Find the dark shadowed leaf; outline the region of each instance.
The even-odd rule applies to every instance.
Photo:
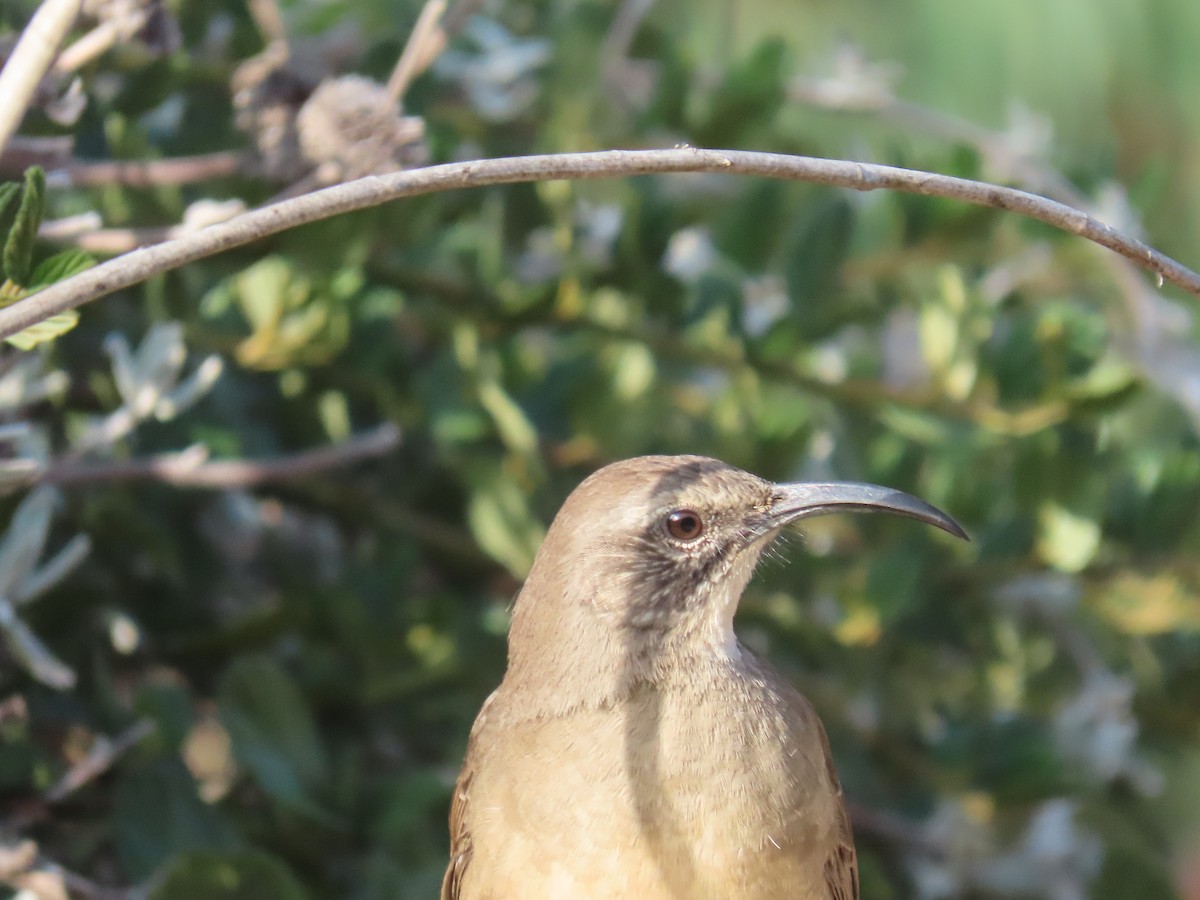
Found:
[[[114,817],[116,845],[123,867],[135,878],[146,878],[169,859],[180,853],[202,849],[232,849],[239,844],[237,833],[216,807],[201,801],[194,779],[179,759],[161,759],[144,768],[123,775],[116,789]]]
[[[95,265],[95,257],[83,250],[72,248],[53,255],[39,263],[33,270],[27,287],[31,291],[56,283],[90,268]]]
[[[155,900],[309,900],[311,895],[282,861],[265,853],[253,851],[231,854],[193,853],[175,860],[151,896]]]
[[[783,245],[783,257],[781,262],[794,315],[808,338],[818,338],[826,336],[848,318],[849,311],[840,287],[840,272],[848,251],[854,226],[853,209],[847,200],[838,196],[829,196],[811,204],[807,209],[801,211],[799,218]]]
[[[306,703],[290,676],[272,660],[258,655],[238,659],[226,672],[219,690],[220,716],[232,739],[235,756],[268,795],[283,806],[311,817],[328,820],[331,815],[316,800],[329,777],[327,756]]]

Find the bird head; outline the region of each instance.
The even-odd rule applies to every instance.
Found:
[[[590,658],[645,656],[649,665],[663,648],[731,654],[739,652],[731,624],[739,600],[764,549],[784,528],[802,519],[840,511],[884,512],[912,518],[966,539],[966,533],[950,516],[912,495],[876,485],[849,482],[773,483],[714,459],[692,456],[647,456],[614,463],[595,472],[571,493],[553,522],[516,605],[510,641],[510,670],[527,649],[540,655],[540,667],[552,662],[577,669]]]

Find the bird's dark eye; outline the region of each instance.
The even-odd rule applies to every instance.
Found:
[[[699,537],[704,532],[704,524],[699,514],[692,510],[684,509],[671,512],[667,518],[667,529],[670,535],[679,540],[690,541]]]

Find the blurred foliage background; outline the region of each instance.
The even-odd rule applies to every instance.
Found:
[[[413,898],[435,896],[445,862],[448,797],[474,715],[503,672],[508,607],[552,514],[575,483],[604,462],[651,451],[711,454],[772,479],[865,479],[912,491],[954,513],[975,537],[968,547],[904,523],[841,517],[814,522],[755,578],[739,616],[739,633],[812,697],[828,728],[858,830],[864,898],[1200,898],[1200,354],[1192,307],[1101,249],[1009,214],[932,199],[704,175],[444,193],[307,226],[168,274],[84,308],[77,326],[50,344],[0,357],[5,537],[0,557],[0,879],[37,897]],[[571,0],[450,4],[448,45],[427,69],[385,90],[421,5],[391,0],[108,2],[89,3],[73,37],[112,23],[117,43],[48,75],[0,168],[13,181],[33,162],[47,170],[47,209],[35,262],[68,248],[104,257],[267,201],[373,171],[482,156],[686,144],[856,158],[1008,183],[1070,201],[1195,266],[1200,258],[1200,5],[1191,0],[796,2],[792,0]],[[391,423],[402,429],[400,448],[377,459],[273,484],[192,489],[129,463],[199,444],[221,459],[276,460]],[[35,4],[11,0],[0,9],[9,48]]]

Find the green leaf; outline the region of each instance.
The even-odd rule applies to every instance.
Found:
[[[6,236],[11,228],[14,220],[17,206],[16,201],[20,193],[21,187],[17,182],[5,182],[0,184],[0,245],[2,245],[4,236]],[[6,276],[0,259],[0,281]]]
[[[92,255],[80,249],[72,248],[53,255],[40,263],[34,268],[27,286],[30,291],[37,290],[66,279],[90,268],[97,262]]]
[[[405,900],[410,895],[406,892],[402,883],[406,874],[403,868],[383,854],[377,852],[370,857],[362,867],[361,880],[361,896],[367,900]],[[428,896],[435,896],[432,891]]]
[[[45,194],[45,177],[41,168],[35,166],[26,170],[24,187],[15,219],[5,241],[2,255],[4,272],[8,279],[19,285],[27,284],[31,269],[33,249],[44,210]]]
[[[855,311],[844,295],[840,285],[842,265],[848,254],[855,224],[854,208],[844,198],[835,196],[812,204],[791,232],[784,244],[783,270],[795,317],[807,338],[818,339],[827,336],[853,317]]]
[[[730,70],[725,80],[713,97],[710,111],[705,121],[694,126],[694,134],[699,146],[735,146],[760,133],[768,131],[785,99],[785,75],[787,64],[787,46],[781,39],[773,38],[762,43]]]
[[[401,851],[428,831],[430,821],[436,821],[436,811],[444,810],[446,787],[440,773],[428,768],[407,772],[379,785],[374,792],[379,799],[380,807],[378,814],[371,823],[369,831],[372,845]]]
[[[469,500],[468,521],[472,532],[479,544],[491,557],[505,566],[515,577],[522,578],[527,574],[545,531],[530,509],[527,496],[504,472],[495,471],[478,478],[477,488]]]
[[[479,386],[479,394],[480,404],[492,418],[501,439],[508,448],[518,453],[531,454],[537,449],[537,433],[535,427],[517,402],[508,394],[497,380],[487,378]]]
[[[80,314],[75,310],[70,310],[55,315],[4,339],[8,343],[22,350],[29,350],[38,345],[52,340],[71,330],[78,324]]]
[[[316,800],[316,794],[328,784],[329,768],[327,756],[304,698],[290,676],[268,657],[252,656],[237,660],[226,672],[219,690],[220,716],[231,737],[236,758],[250,773],[266,793],[283,806],[315,819],[328,822],[332,817]]]
[[[309,900],[310,895],[289,868],[277,858],[258,851],[248,851],[235,854],[192,853],[175,860],[151,896],[155,900]]]
[[[1039,531],[1038,550],[1043,559],[1057,570],[1073,574],[1082,571],[1092,561],[1099,549],[1102,535],[1099,523],[1088,517],[1074,512],[1052,502],[1046,502],[1039,511]]]

